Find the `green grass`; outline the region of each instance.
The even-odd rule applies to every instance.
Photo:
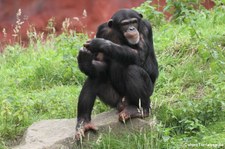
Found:
[[[153,115],[158,121],[157,126],[148,131],[125,134],[121,136],[117,136],[112,132],[102,135],[97,142],[90,142],[94,148],[158,148],[189,148],[193,145],[206,144],[221,144],[225,147],[225,96],[224,92],[225,88],[225,9],[221,6],[216,6],[213,10],[209,11],[202,9],[193,12],[185,9],[186,17],[181,19],[182,16],[178,16],[174,21],[168,22],[162,19],[161,14],[144,4],[137,10],[141,10],[146,18],[153,22],[154,40],[155,49],[159,64],[160,74],[156,84],[154,95],[151,97],[152,101]],[[0,56],[0,106],[1,110],[0,117],[0,148],[5,148],[9,144],[10,140],[16,140],[17,136],[21,135],[28,126],[35,122],[43,119],[64,118],[72,118],[76,116],[76,105],[80,90],[86,77],[78,70],[76,57],[79,49],[87,39],[86,35],[66,31],[62,35],[56,36],[50,33],[47,40],[43,42],[42,38],[34,34],[30,34],[30,43],[27,47],[23,47],[19,44],[12,45],[8,45]],[[96,114],[108,110],[109,108],[97,100],[92,114]],[[207,146],[198,146],[194,148],[211,148]],[[154,15],[149,14],[154,11]]]

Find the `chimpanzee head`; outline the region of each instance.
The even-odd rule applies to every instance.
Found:
[[[114,29],[123,35],[129,44],[133,45],[138,44],[138,43],[140,39],[140,35],[139,30],[140,26],[140,22],[142,18],[142,15],[139,13],[133,10],[129,9],[122,9],[118,11],[117,11],[108,22],[108,25],[109,27]]]

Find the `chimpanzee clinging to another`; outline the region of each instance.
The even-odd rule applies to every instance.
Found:
[[[83,136],[85,131],[91,129],[96,130],[96,127],[91,122],[91,114],[96,97],[98,96],[100,100],[109,105],[118,109],[119,113],[119,120],[124,121],[130,118],[143,118],[149,116],[150,106],[150,97],[153,92],[155,82],[158,76],[158,65],[154,51],[152,29],[150,23],[142,18],[142,14],[130,9],[121,9],[114,14],[108,22],[101,24],[98,28],[95,38],[86,42],[80,51],[78,57],[78,63],[80,70],[88,76],[88,77],[84,84],[79,97],[78,106],[78,113],[76,131],[76,138]]]

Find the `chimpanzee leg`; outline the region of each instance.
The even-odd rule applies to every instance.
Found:
[[[123,100],[122,99],[119,95],[113,88],[110,82],[106,80],[102,81],[98,79],[92,79],[88,78],[85,83],[81,91],[78,103],[78,119],[76,128],[76,132],[75,137],[78,141],[83,135],[84,137],[84,132],[91,129],[93,130],[97,130],[97,128],[91,122],[91,114],[94,104],[97,95],[104,103],[105,103],[111,106],[112,107],[117,107],[118,103]]]
[[[125,99],[125,97],[120,96],[116,90],[114,89],[111,83],[111,82],[107,81],[109,82],[103,84],[103,82],[98,88],[98,95],[97,95],[100,99],[102,101],[106,104],[114,108],[118,108],[116,109],[120,112],[126,107],[127,103]]]
[[[80,94],[78,102],[78,107],[77,111],[78,111],[77,117],[77,121],[75,137],[76,140],[80,140],[83,136],[84,138],[84,132],[88,130],[97,130],[97,126],[96,128],[91,122],[91,114],[94,104],[97,94],[96,86],[98,86],[97,81],[96,79],[92,79],[88,78],[85,82],[81,91]]]
[[[78,123],[81,122],[87,122],[91,121],[91,113],[93,108],[97,93],[96,86],[96,80],[93,80],[88,78],[85,82],[81,91],[80,94],[78,102],[78,113],[77,120],[78,118]]]
[[[102,83],[98,86],[98,93],[97,95],[100,99],[102,101],[106,104],[112,107],[116,107],[118,106],[118,102],[119,104],[122,100],[122,98],[118,93],[112,86],[111,82],[109,81]]]
[[[129,118],[140,117],[145,117],[149,115],[150,103],[150,97],[153,91],[153,84],[149,76],[146,71],[142,68],[135,65],[131,65],[127,68],[126,75],[125,83],[126,87],[126,93],[125,97],[128,102],[129,105],[121,112],[119,116],[119,120],[123,121]]]

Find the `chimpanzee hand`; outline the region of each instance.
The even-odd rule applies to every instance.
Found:
[[[78,124],[76,128],[75,139],[77,141],[82,140],[83,137],[85,137],[85,132],[89,130],[95,131],[99,130],[98,129],[95,125],[90,122],[86,123],[82,123]]]
[[[84,47],[82,47],[79,52],[79,54],[77,58],[78,59],[78,63],[90,63],[90,65],[93,59],[94,59],[94,55]]]
[[[95,38],[91,40],[88,40],[84,45],[85,49],[86,48],[93,53],[102,52],[104,53],[106,49],[107,50],[112,43],[111,41],[103,39],[104,38]]]

